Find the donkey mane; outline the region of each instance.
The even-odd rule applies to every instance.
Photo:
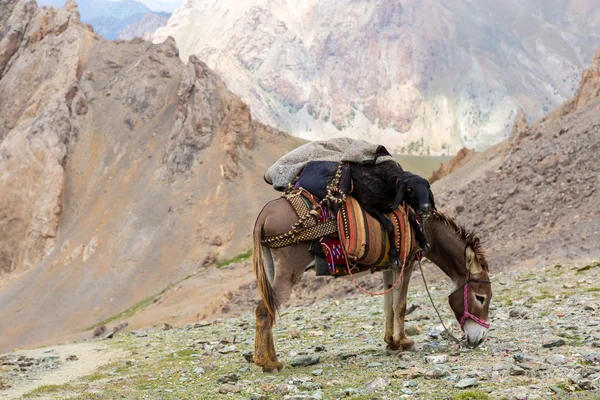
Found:
[[[453,229],[459,236],[466,246],[470,246],[475,253],[478,260],[484,269],[489,271],[488,264],[480,239],[476,235],[474,231],[468,229],[462,225],[458,224],[454,220],[437,210],[434,210],[432,214],[433,218],[442,223],[444,223]]]

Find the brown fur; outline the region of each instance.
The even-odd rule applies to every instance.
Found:
[[[481,242],[474,232],[457,223],[452,219],[439,211],[435,210],[430,218],[434,218],[450,226],[459,236],[466,246],[471,246],[483,268],[489,271],[487,262]]]

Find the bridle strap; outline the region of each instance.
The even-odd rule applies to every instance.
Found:
[[[469,318],[486,329],[490,329],[490,324],[482,320],[469,312],[468,301],[468,283],[472,282],[489,283],[491,284],[491,281],[487,280],[470,279],[470,275],[467,270],[466,278],[464,284],[460,287],[454,290],[448,297],[451,296],[462,288],[463,289],[464,303],[464,311],[463,316],[460,321],[461,330],[462,329],[467,319]]]

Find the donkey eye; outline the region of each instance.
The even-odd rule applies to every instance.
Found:
[[[486,300],[485,296],[477,295],[475,295],[476,300],[480,302],[483,305],[485,302],[485,298]]]

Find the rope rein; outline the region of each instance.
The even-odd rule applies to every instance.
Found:
[[[451,338],[456,344],[460,345],[460,340],[455,337],[448,329],[445,325],[441,316],[433,300],[431,295],[426,281],[424,275],[420,260],[418,260],[420,270],[423,282],[430,300],[433,307],[445,331],[449,338]]]

